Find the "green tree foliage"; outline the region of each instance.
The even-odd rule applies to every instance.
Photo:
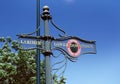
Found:
[[[12,42],[12,47],[11,49],[11,39],[9,38],[8,37],[5,42],[4,39],[2,39],[3,43],[4,41],[5,43],[1,49],[0,50],[0,84],[36,84],[36,59],[35,61],[36,55],[36,51],[34,50],[24,51],[26,50],[19,50],[18,47],[19,45],[14,42]],[[44,68],[45,64],[43,60],[41,63],[41,84],[45,84],[45,66]],[[63,77],[61,77],[60,80],[58,80],[56,75],[54,75],[53,78],[54,84],[65,84],[65,80],[67,80]],[[13,48],[14,48],[14,50],[12,49]]]

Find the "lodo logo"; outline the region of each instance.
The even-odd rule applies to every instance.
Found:
[[[67,49],[69,54],[74,57],[78,57],[80,55],[81,49],[80,43],[76,40],[74,39],[72,39],[68,41],[67,45]]]

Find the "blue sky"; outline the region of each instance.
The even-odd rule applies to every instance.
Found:
[[[81,56],[79,57],[77,62],[74,63],[70,62],[68,64],[67,69],[65,73],[65,77],[67,78],[67,84],[120,84],[120,50],[120,31],[120,1],[118,0],[41,0],[41,12],[42,10],[42,6],[47,5],[50,7],[51,14],[53,18],[54,22],[66,31],[67,35],[73,35],[88,40],[96,40],[97,42],[97,54],[95,55],[87,55]],[[36,1],[34,0],[0,0],[0,37],[5,36],[3,37],[10,36],[12,37],[12,39],[16,39],[18,37],[14,36],[19,33],[27,33],[31,32],[35,30],[36,22]]]

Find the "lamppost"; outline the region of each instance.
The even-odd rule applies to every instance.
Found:
[[[37,0],[37,1],[36,5],[37,3],[36,8],[36,28],[37,32],[36,30],[36,36],[40,36],[40,28],[39,30],[40,24],[40,0]],[[40,61],[41,63],[40,55],[40,51],[41,50],[37,49],[37,53],[36,62],[37,67],[36,70],[37,71],[36,78],[36,83],[39,84],[40,84]],[[39,45],[36,46],[39,47]]]
[[[64,55],[66,60],[68,59],[69,60],[73,62],[77,59],[79,55],[86,54],[95,54],[96,52],[96,46],[95,41],[88,41],[75,36],[67,36],[65,32],[56,25],[54,23],[52,20],[52,18],[50,14],[49,8],[48,6],[44,6],[43,8],[43,12],[40,18],[37,19],[43,18],[42,19],[44,22],[44,35],[42,36],[37,34],[37,36],[30,35],[26,34],[18,34],[17,36],[22,39],[30,39],[36,41],[36,42],[29,42],[27,41],[30,45],[30,43],[36,44],[37,43],[37,45],[40,44],[40,46],[35,47],[21,48],[24,49],[28,50],[33,49],[37,49],[37,51],[39,50],[43,51],[41,52],[45,57],[45,78],[46,84],[52,84],[52,80],[51,69],[52,71],[50,61],[51,54],[52,55],[54,54],[54,50],[56,50],[60,52]],[[63,33],[63,35],[59,35],[59,37],[57,38],[51,36],[49,32],[49,26],[48,24],[49,22],[57,29]],[[40,71],[38,70],[39,72],[37,74],[37,84],[40,84],[40,80],[39,75],[40,75]],[[37,64],[37,69],[41,69],[40,68]],[[40,60],[37,60],[37,63],[39,63],[38,61]],[[39,31],[39,28],[36,30]],[[22,44],[22,41],[19,42]],[[25,44],[27,44],[26,42]]]

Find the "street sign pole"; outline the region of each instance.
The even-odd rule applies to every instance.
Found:
[[[96,41],[88,41],[75,36],[66,36],[66,33],[61,29],[53,23],[52,18],[49,11],[49,7],[48,6],[44,6],[43,8],[43,12],[40,18],[39,11],[40,11],[39,8],[38,9],[37,13],[38,15],[37,20],[38,18],[37,23],[37,29],[39,29],[40,23],[39,25],[40,21],[39,21],[41,17],[44,22],[44,36],[40,36],[40,29],[39,31],[37,30],[37,36],[34,36],[26,34],[21,34],[17,35],[18,37],[22,39],[23,37],[23,39],[36,40],[38,43],[40,40],[41,44],[41,47],[40,45],[39,47],[37,42],[37,47],[29,48],[28,48],[25,50],[37,49],[37,61],[36,59],[37,63],[37,84],[40,84],[40,52],[39,50],[43,51],[41,52],[45,57],[45,80],[46,84],[52,84],[52,75],[51,71],[54,70],[57,70],[61,68],[61,67],[56,69],[53,69],[53,67],[51,67],[50,58],[51,54],[54,58],[55,57],[53,53],[55,53],[52,51],[56,50],[60,52],[60,54],[64,55],[66,60],[68,59],[69,60],[73,62],[75,62],[79,55],[88,54],[96,54]],[[52,25],[57,29],[63,33],[63,35],[58,35],[61,37],[57,38],[50,36],[49,26],[49,22],[51,22]],[[33,43],[35,42],[24,41],[27,42],[29,43],[28,44],[32,43]],[[63,60],[62,62],[55,63],[58,64],[64,62]],[[39,7],[39,6],[41,4],[36,4],[38,5],[37,7]],[[25,42],[23,42],[20,44],[24,43]],[[64,72],[63,70],[62,75]],[[63,64],[65,65],[67,63]],[[38,3],[39,3],[39,0],[38,1]],[[61,43],[59,44],[56,43]],[[25,43],[26,44],[27,44],[28,43]],[[24,49],[23,47],[22,49]],[[63,65],[62,68],[63,67],[64,67]]]
[[[49,11],[49,7],[48,6],[44,6],[43,9],[43,15],[41,16],[44,21],[44,37],[45,41],[44,42],[44,46],[45,52],[43,53],[45,57],[45,74],[46,84],[52,84],[52,82],[51,79],[52,81],[51,77],[51,73],[50,60],[50,55],[52,54],[51,51],[51,38],[49,33],[49,29],[48,22],[51,18]]]
[[[40,0],[37,0],[37,1],[36,5],[37,3],[36,8],[36,31],[37,29],[36,34],[38,36],[40,36],[40,28],[39,30],[40,24]],[[37,49],[37,53],[36,62],[37,67],[36,70],[37,68],[36,72],[37,70],[36,77],[36,84],[40,84],[40,61],[41,63],[40,55],[40,51],[41,50]],[[39,45],[36,46],[39,47]]]

